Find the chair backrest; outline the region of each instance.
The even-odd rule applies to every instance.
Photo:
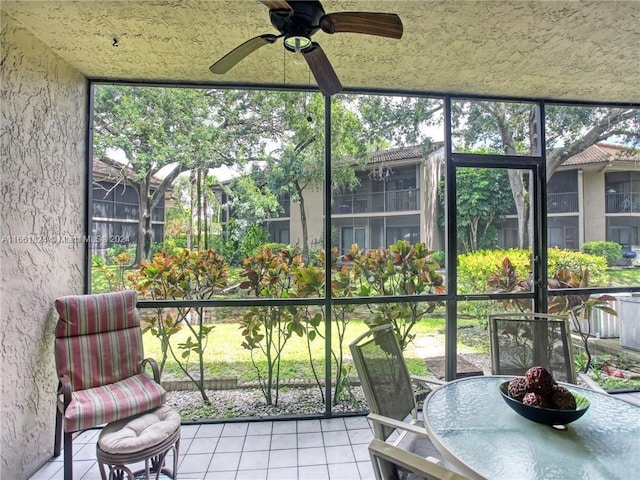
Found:
[[[411,415],[415,421],[417,409],[410,376],[400,347],[391,325],[384,325],[372,329],[355,339],[350,345],[352,356],[370,411],[374,413],[402,421]],[[386,439],[394,432],[394,428],[374,423],[374,429],[377,438]]]
[[[499,375],[522,375],[532,366],[542,366],[551,372],[555,380],[576,384],[576,375],[568,319],[560,316],[538,313],[518,313],[516,314],[495,314],[489,316],[489,320],[491,343],[491,356],[492,374]]]
[[[55,355],[58,378],[68,376],[74,390],[82,390],[113,383],[140,373],[140,363],[143,358],[143,349],[139,315],[136,307],[137,295],[134,290],[102,294],[65,296],[55,300],[55,307],[59,315],[55,333]]]

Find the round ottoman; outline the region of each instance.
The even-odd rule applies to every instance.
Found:
[[[167,406],[162,406],[145,413],[110,423],[105,426],[100,433],[96,449],[102,480],[125,479],[125,474],[132,480],[139,474],[144,473],[145,479],[149,480],[151,472],[156,473],[156,480],[163,474],[167,475],[171,478],[176,479],[180,435],[181,417],[176,411]],[[145,462],[145,469],[133,472],[125,465],[141,461]],[[173,470],[164,467],[167,454],[173,450]],[[105,465],[109,466],[109,473],[107,477],[105,470]]]

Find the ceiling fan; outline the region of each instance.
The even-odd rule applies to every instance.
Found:
[[[264,34],[253,38],[238,46],[212,65],[209,70],[215,74],[224,74],[244,58],[264,45],[275,43],[277,39],[284,37],[284,47],[289,51],[302,54],[323,94],[330,96],[340,91],[342,86],[328,58],[318,43],[310,39],[319,29],[328,34],[341,33],[358,33],[400,39],[403,33],[403,25],[398,15],[387,13],[357,12],[342,12],[326,14],[320,2],[312,1],[258,0],[269,8],[269,14],[272,25],[279,31],[280,35]]]

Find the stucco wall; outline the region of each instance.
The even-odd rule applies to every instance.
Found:
[[[583,190],[584,208],[583,212],[584,224],[584,242],[595,241],[606,241],[606,235],[605,194],[605,177],[603,171],[587,171],[585,170],[583,174]]]
[[[53,352],[54,327],[53,300],[60,295],[83,292],[84,245],[67,241],[82,237],[84,226],[87,81],[83,76],[60,59],[3,12],[0,49],[2,56],[0,67],[1,82],[1,237],[0,250],[1,286],[1,311],[0,348],[2,352],[1,445],[0,479],[26,479],[51,457],[53,448],[55,390],[56,386]]]

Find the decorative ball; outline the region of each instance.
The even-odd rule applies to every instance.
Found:
[[[575,398],[569,390],[564,387],[556,385],[552,388],[551,397],[551,401],[553,405],[556,409],[567,410],[576,410],[576,402]]]
[[[541,366],[536,366],[527,370],[526,375],[527,386],[529,391],[537,393],[542,396],[546,396],[550,395],[553,387],[556,383],[551,374],[551,373]]]
[[[509,382],[508,389],[508,395],[513,398],[519,401],[522,401],[524,397],[527,392],[527,380],[523,377],[516,377]]]
[[[534,406],[542,408],[550,408],[549,403],[546,398],[539,394],[534,392],[528,392],[523,398],[522,403],[526,405]]]

